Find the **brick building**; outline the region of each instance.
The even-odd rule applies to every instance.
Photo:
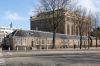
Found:
[[[6,44],[5,42],[4,47],[4,48],[8,49],[9,47],[13,50],[28,50],[35,49],[33,50],[42,49],[52,49],[52,33],[51,32],[47,32],[32,30],[17,30],[7,36],[5,39]],[[80,44],[80,39],[79,38],[81,37],[77,36],[71,36],[63,34],[61,34],[57,33],[56,36],[56,44],[55,42],[56,49],[63,48],[74,48],[74,45],[79,48]],[[88,43],[87,36],[83,36],[82,39],[82,47],[84,48],[88,48]],[[92,47],[96,45],[95,42],[95,38],[91,37],[92,41],[90,41],[90,46]],[[100,46],[100,42],[98,39],[98,46]]]
[[[62,12],[63,16],[60,17],[64,17],[63,18],[60,23],[56,31],[58,33],[69,35],[79,35],[79,28],[77,24],[74,24],[78,22],[75,22],[75,18],[76,14],[72,12],[68,11],[64,12],[66,11]],[[30,19],[31,30],[36,30],[43,31],[52,32],[53,31],[51,23],[52,23],[52,17],[49,13],[48,11],[46,14],[46,16],[42,14],[44,14],[43,12],[41,15],[41,13],[36,16],[31,16]],[[87,35],[87,32],[85,32],[84,35]],[[85,25],[85,28],[87,24],[82,24]]]

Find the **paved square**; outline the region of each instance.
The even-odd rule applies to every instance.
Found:
[[[73,53],[75,54],[70,54],[56,55],[51,55],[37,56],[25,57],[21,57],[9,58],[5,58],[6,64],[8,66],[100,66],[100,54],[98,53]]]

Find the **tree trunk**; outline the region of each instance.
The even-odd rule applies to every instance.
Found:
[[[82,35],[80,35],[80,50],[82,47]]]
[[[90,46],[89,37],[90,39],[90,37],[88,32],[88,50]]]
[[[96,49],[97,47],[97,35],[96,37]]]
[[[56,34],[56,30],[54,30],[53,33],[53,39],[52,44],[53,42],[52,49],[56,48],[55,45],[55,40]]]
[[[88,50],[90,46],[90,38],[89,27],[88,28]]]
[[[82,36],[81,27],[79,27],[80,39],[80,50],[82,47]]]

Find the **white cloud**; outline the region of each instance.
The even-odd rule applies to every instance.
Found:
[[[94,12],[98,11],[97,10],[97,9],[94,4],[94,1],[92,0],[78,0],[78,2],[77,6],[82,6],[82,7],[87,9],[89,11],[90,10]]]
[[[100,0],[94,0],[92,1],[96,3],[94,4],[100,4]]]
[[[23,20],[23,17],[21,16],[16,12],[11,12],[9,11],[5,13],[5,18],[9,20],[16,20],[14,21],[19,20]]]

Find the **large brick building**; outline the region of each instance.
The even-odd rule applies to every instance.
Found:
[[[56,31],[58,33],[70,35],[79,35],[79,29],[77,24],[75,24],[75,18],[76,14],[72,12],[68,11],[61,13],[64,15],[62,16],[63,18],[60,23]],[[38,14],[37,16],[31,16],[30,19],[31,30],[36,30],[43,31],[52,32],[53,28],[52,30],[51,21],[52,23],[51,19],[52,21],[52,16],[48,16],[49,14],[48,12],[46,16],[42,15],[45,13],[42,14]],[[84,34],[85,35],[87,35],[86,31]],[[86,24],[85,23],[85,25],[86,25]]]

